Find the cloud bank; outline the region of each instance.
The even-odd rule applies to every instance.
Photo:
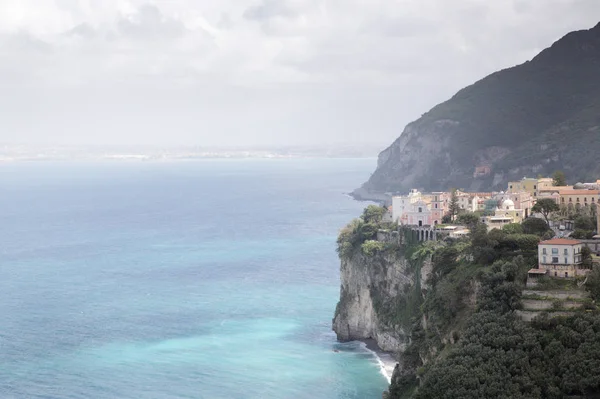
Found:
[[[569,31],[590,28],[600,20],[600,3],[596,0],[455,0],[218,0],[127,1],[119,0],[0,0],[0,89],[9,94],[0,100],[0,141],[98,143],[243,144],[390,141],[402,131],[403,126],[462,87],[494,71],[526,61]]]

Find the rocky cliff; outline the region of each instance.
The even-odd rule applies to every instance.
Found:
[[[368,255],[361,251],[355,251],[350,257],[341,259],[341,281],[340,298],[333,321],[333,329],[340,341],[373,339],[382,350],[402,354],[410,341],[412,317],[416,316],[421,299],[421,281],[424,281],[431,268],[430,259],[411,261],[409,257],[408,245],[396,235],[394,239],[390,235],[379,233],[379,241],[388,244],[394,243],[393,248]]]
[[[445,190],[452,187],[474,190],[503,189],[509,180],[542,174],[548,175],[558,169],[564,170],[571,181],[596,181],[600,168],[597,159],[600,148],[600,23],[595,28],[570,33],[524,64],[495,73],[460,91],[448,101],[437,106],[407,126],[397,140],[380,154],[377,169],[368,181],[354,193],[356,197],[365,199],[380,198],[382,193],[405,192],[414,187],[429,190]]]

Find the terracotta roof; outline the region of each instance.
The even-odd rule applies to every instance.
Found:
[[[573,245],[582,244],[580,241],[572,239],[558,238],[554,238],[556,239],[552,239],[540,242],[540,245]]]
[[[598,195],[600,194],[600,190],[595,190],[577,189],[572,189],[568,190],[559,190],[560,195]]]

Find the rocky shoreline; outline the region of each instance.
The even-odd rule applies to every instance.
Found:
[[[392,352],[383,351],[377,344],[377,342],[373,339],[364,339],[359,341],[365,343],[367,349],[374,353],[377,357],[379,361],[382,372],[390,384],[390,382],[395,368],[398,362],[394,356]]]

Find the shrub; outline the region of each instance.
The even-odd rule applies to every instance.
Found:
[[[569,236],[576,239],[592,239],[594,235],[594,231],[577,229]]]
[[[365,255],[372,256],[384,250],[385,250],[385,243],[373,240],[366,240],[361,246],[362,251]]]
[[[502,229],[505,233],[510,234],[521,234],[523,233],[523,229],[520,223],[512,223],[504,226]]]
[[[547,223],[542,219],[533,217],[529,217],[523,221],[521,225],[524,233],[527,234],[535,234],[541,236],[546,233],[550,229]]]

